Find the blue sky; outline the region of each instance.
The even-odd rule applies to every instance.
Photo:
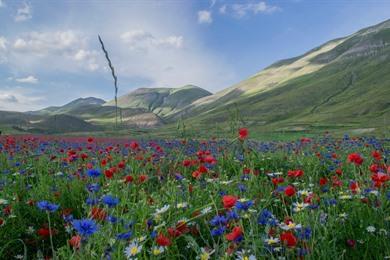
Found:
[[[124,94],[139,87],[176,87],[187,84],[194,84],[214,92],[230,86],[250,76],[278,60],[299,55],[331,39],[348,35],[364,27],[370,26],[390,18],[390,1],[337,0],[329,1],[302,0],[264,1],[253,0],[231,1],[224,0],[170,1],[59,1],[46,0],[34,1],[0,0],[0,110],[24,111],[38,109],[51,105],[61,105],[79,97],[95,96],[108,100],[113,98],[112,80],[97,39],[97,33],[102,36],[118,74],[119,82],[119,94]]]

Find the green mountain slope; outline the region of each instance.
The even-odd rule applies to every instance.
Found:
[[[266,125],[273,128],[304,126],[306,128],[321,125],[335,125],[339,124],[364,127],[378,124],[379,120],[383,124],[383,118],[390,110],[390,21],[386,21],[381,24],[364,29],[348,37],[333,40],[298,57],[278,62],[270,66],[252,77],[216,94],[197,100],[177,113],[167,118],[172,121],[180,117],[188,118],[190,122],[208,124],[212,122],[222,122],[227,120],[229,116],[228,110],[237,108],[248,122],[253,125]]]
[[[198,99],[204,97],[211,95],[211,93],[201,88],[191,85],[187,85],[179,88],[142,88],[138,89],[118,98],[118,106],[122,108],[141,108],[160,116],[164,117],[177,112],[181,109]],[[104,105],[111,106],[115,105],[115,101],[111,100]]]
[[[94,108],[99,107],[106,102],[102,99],[92,97],[88,97],[86,98],[79,98],[68,103],[62,106],[56,106],[48,107],[44,109],[36,111],[33,111],[29,112],[30,114],[45,115],[65,114],[70,113],[74,113],[78,114],[77,112],[81,110],[87,110],[90,108]]]

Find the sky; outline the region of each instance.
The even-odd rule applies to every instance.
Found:
[[[188,84],[196,85],[214,93],[247,78],[278,60],[297,56],[329,40],[351,34],[362,28],[376,24],[390,18],[390,1],[360,0],[285,0],[281,1],[245,0],[236,1],[222,0],[155,0],[132,1],[106,0],[84,1],[38,0],[34,1],[0,0],[0,110],[25,111],[35,110],[54,105],[62,105],[80,97],[95,97],[111,100],[114,94],[113,81],[97,38],[98,34],[102,37],[118,76],[119,96],[141,87],[178,87]]]

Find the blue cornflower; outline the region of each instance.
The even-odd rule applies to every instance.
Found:
[[[228,221],[233,220],[238,220],[240,217],[236,211],[235,210],[231,210],[227,212],[226,215]]]
[[[307,255],[309,253],[307,249],[303,248],[297,248],[297,250],[298,256],[302,257]]]
[[[148,219],[146,223],[147,223],[148,228],[151,228],[153,225],[153,219]]]
[[[92,206],[97,204],[98,203],[98,199],[94,198],[90,198],[90,197],[86,199],[86,204]]]
[[[100,185],[97,183],[93,183],[95,184],[88,184],[87,186],[87,190],[90,192],[98,192],[100,189]]]
[[[227,194],[226,191],[221,190],[220,192],[219,190],[219,195],[222,196],[226,195]]]
[[[184,178],[184,176],[178,173],[176,174],[175,175],[175,179],[179,181],[183,180]]]
[[[263,225],[267,225],[267,224],[271,226],[276,226],[278,223],[277,219],[274,216],[269,210],[265,209],[263,209],[260,213],[259,217],[258,218],[258,224]]]
[[[226,225],[227,221],[227,219],[223,216],[218,216],[218,215],[214,217],[210,222],[211,225],[214,226]]]
[[[114,216],[110,215],[108,217],[107,215],[107,219],[110,223],[114,224],[118,222],[118,218]]]
[[[297,234],[298,238],[300,238],[302,240],[309,240],[311,237],[312,231],[310,227],[304,227],[306,228],[302,228],[297,230]]]
[[[119,202],[119,199],[115,197],[110,195],[107,195],[102,198],[103,203],[107,205],[107,206],[111,208],[111,207],[115,207]]]
[[[89,169],[87,173],[89,177],[95,178],[100,176],[101,174],[100,169]]]
[[[237,201],[235,207],[239,210],[247,211],[250,207],[254,204],[252,200],[248,200],[250,201]]]
[[[117,239],[122,240],[127,240],[132,236],[132,232],[130,231],[126,232],[117,234]]]
[[[240,183],[241,184],[238,184],[237,188],[238,188],[240,192],[245,192],[247,189],[245,185]]]
[[[90,219],[83,219],[79,220],[74,220],[72,223],[72,224],[74,228],[81,236],[88,237],[97,232],[98,228],[98,227],[94,220]]]
[[[325,206],[332,206],[337,204],[337,200],[333,198],[329,199],[325,199],[324,202]]]
[[[157,232],[158,231],[154,230],[150,233],[151,238],[153,239],[157,237]]]
[[[223,226],[216,228],[211,231],[211,235],[214,236],[219,236],[223,235],[224,231],[225,233],[226,228]]]
[[[386,195],[388,200],[390,200],[390,190],[389,193],[388,191]]]
[[[64,221],[68,223],[73,221],[73,215],[71,214],[67,215],[63,215],[63,217]]]
[[[50,212],[55,212],[57,209],[58,211],[59,205],[54,204],[47,201],[39,201],[37,205],[39,209],[44,210]]]

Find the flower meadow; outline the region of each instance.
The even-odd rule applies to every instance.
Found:
[[[390,259],[390,168],[388,164],[390,140],[367,137],[351,137],[335,138],[328,134],[311,139],[305,138],[290,142],[263,142],[251,140],[247,129],[240,129],[235,140],[212,139],[208,140],[138,140],[83,137],[33,136],[0,136],[0,259],[246,259]]]

